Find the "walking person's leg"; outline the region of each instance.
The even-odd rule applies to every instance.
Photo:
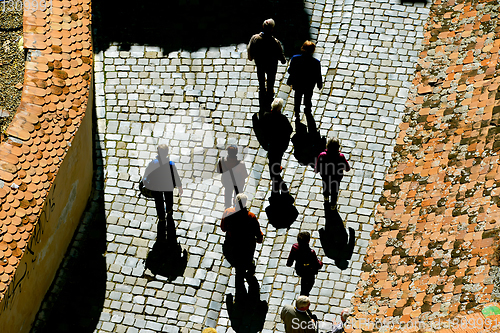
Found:
[[[307,113],[311,113],[312,109],[312,100],[313,90],[308,90],[303,92],[304,96],[304,112]]]
[[[304,104],[305,106],[304,111],[306,118],[309,133],[314,133],[318,130],[317,129],[315,122],[314,117],[312,114],[312,100],[311,102],[313,91],[311,90],[312,91],[308,91],[304,92]]]
[[[303,92],[300,90],[293,90],[295,91],[294,98],[294,108],[295,120],[296,122],[300,122],[300,109],[302,101]]]
[[[157,237],[160,238],[165,238],[166,232],[166,219],[165,215],[164,198],[164,192],[158,191],[154,191],[153,194],[155,202],[155,206],[158,218],[159,219],[157,227]]]
[[[164,197],[166,208],[166,213],[169,214],[173,214],[173,191],[166,191],[162,193],[164,193]]]
[[[257,74],[259,85],[259,119],[261,119],[265,112],[269,111],[270,107],[269,109],[267,101],[266,80],[266,73],[265,69],[262,64],[261,66],[257,66]]]
[[[337,180],[332,180],[331,185],[331,202],[330,202],[332,211],[333,210],[335,210],[337,206],[337,204],[339,189],[340,182]]]
[[[329,202],[330,194],[330,181],[327,176],[324,178],[323,179],[323,192],[324,200],[325,202]]]
[[[269,151],[268,154],[269,164],[269,168],[270,176],[272,184],[272,195],[279,194],[282,189],[284,183],[282,178],[280,174],[281,170],[281,164],[283,153],[275,151]],[[285,184],[283,191],[287,192],[288,190]]]
[[[306,275],[304,274],[301,278],[301,288],[300,295],[310,296],[309,295],[311,290],[312,290],[315,280],[315,276],[313,275]]]
[[[245,274],[246,276],[246,271],[244,267],[240,266],[236,266],[235,269],[235,302],[241,302],[247,295],[247,291],[244,284]]]
[[[274,87],[277,69],[277,67],[272,67],[267,70],[267,100],[269,103],[270,106],[272,102],[274,97]]]

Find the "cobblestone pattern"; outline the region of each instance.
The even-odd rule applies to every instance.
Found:
[[[500,226],[498,161],[499,139],[498,130],[500,106],[498,57],[500,44],[500,28],[498,24],[499,3],[495,1],[451,1],[434,1],[432,6],[419,63],[407,105],[408,109],[401,125],[393,160],[386,177],[385,189],[376,214],[376,223],[362,269],[361,281],[353,301],[358,319],[373,323],[385,321],[405,323],[411,320],[429,325],[440,320],[481,311],[485,304],[498,297],[498,256],[493,255],[497,248],[498,232]],[[378,330],[367,326],[362,332]],[[427,325],[425,331],[433,331]]]
[[[181,51],[164,54],[155,47],[133,46],[127,53],[112,47],[95,57],[96,100],[102,155],[105,162],[105,203],[108,216],[108,277],[106,301],[97,332],[155,332],[199,331],[206,326],[217,327],[218,332],[232,332],[224,302],[225,294],[234,293],[234,273],[222,256],[223,233],[218,226],[224,208],[220,177],[213,172],[220,152],[228,144],[234,143],[244,148],[241,154],[250,173],[245,190],[251,201],[251,211],[257,215],[265,235],[263,244],[257,246],[257,277],[261,286],[261,297],[270,305],[263,332],[284,331],[278,314],[283,304],[291,304],[298,295],[299,281],[293,269],[285,266],[286,259],[300,229],[312,231],[312,246],[323,256],[317,231],[324,223],[322,208],[321,180],[311,170],[299,165],[288,150],[284,157],[285,180],[291,187],[300,216],[289,230],[276,230],[269,225],[264,210],[270,187],[265,151],[259,147],[251,128],[251,115],[258,111],[257,79],[253,62],[246,61],[246,45],[204,49],[191,53]],[[338,318],[341,308],[348,306],[361,274],[361,264],[374,222],[373,211],[383,189],[384,175],[391,159],[393,145],[418,56],[427,9],[417,5],[408,6],[394,5],[386,1],[348,1],[305,2],[311,18],[311,33],[317,41],[317,57],[321,60],[326,81],[322,92],[316,91],[313,97],[314,114],[323,135],[339,137],[354,170],[344,177],[339,201],[341,214],[357,232],[358,238],[350,267],[343,272],[338,269],[324,256],[325,268],[318,275],[311,297],[314,312],[325,322]],[[156,215],[153,202],[138,198],[136,184],[149,160],[153,158],[158,143],[168,144],[183,181],[184,195],[176,200],[174,217],[179,241],[189,254],[188,266],[184,275],[170,283],[145,271],[144,261],[156,238]],[[293,92],[284,84],[286,67],[280,65],[275,90],[287,103],[284,113],[291,118],[293,110]]]

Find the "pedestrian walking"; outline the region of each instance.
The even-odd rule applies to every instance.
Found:
[[[281,162],[284,154],[288,147],[293,129],[288,120],[281,112],[283,105],[283,99],[279,98],[276,98],[271,105],[271,111],[264,114],[261,125],[263,129],[264,141],[266,142],[267,146],[269,165],[269,171],[272,184],[272,197],[281,193],[281,192],[288,193],[288,188],[280,174],[282,170]]]
[[[284,306],[281,312],[281,318],[284,323],[286,333],[316,333],[316,326],[317,318],[309,312],[310,302],[309,297],[302,295],[297,298],[295,308],[291,305],[284,305]]]
[[[337,200],[339,191],[340,183],[343,177],[344,173],[350,171],[350,166],[345,156],[340,151],[340,144],[337,138],[333,138],[328,140],[325,151],[318,156],[316,164],[315,171],[321,175],[323,182],[323,193],[325,202],[329,202],[330,209],[336,210]]]
[[[263,239],[263,234],[256,216],[246,208],[247,198],[246,194],[241,193],[236,196],[234,206],[225,210],[221,222],[221,228],[226,234],[225,240],[223,246],[223,251],[224,255],[230,264],[235,268],[236,274],[235,278],[236,302],[248,295],[259,295],[259,286],[255,275],[255,265],[253,259],[254,254],[257,243],[262,243]],[[247,293],[244,283],[245,279],[250,287]]]
[[[176,186],[179,190],[179,195],[182,195],[183,191],[182,184],[176,167],[173,161],[170,161],[169,156],[169,149],[167,145],[162,144],[157,147],[158,155],[147,166],[143,179],[143,184],[147,189],[151,190],[154,198],[157,215],[159,220],[158,227],[158,237],[165,237],[166,227],[166,214],[173,214],[173,191]]]
[[[341,319],[341,322],[335,325],[334,323],[332,330],[327,333],[343,333],[345,332],[344,328],[346,324],[347,319],[350,315],[350,311],[348,308],[344,308],[346,309],[343,309],[340,315]]]
[[[248,176],[248,173],[244,162],[237,159],[238,149],[236,145],[227,146],[227,158],[220,157],[217,167],[217,172],[222,173],[221,180],[224,187],[225,205],[225,209],[230,208],[233,201],[233,191],[235,199],[237,194],[243,192],[245,181]]]
[[[301,278],[301,288],[300,295],[309,296],[310,292],[313,287],[315,281],[315,277],[323,265],[322,261],[318,259],[314,250],[310,248],[309,244],[310,238],[310,233],[305,231],[298,233],[297,242],[292,247],[286,265],[290,268],[295,261],[295,268],[296,272]]]
[[[274,91],[273,89],[275,81],[278,63],[279,60],[282,64],[286,64],[286,60],[281,42],[272,35],[275,25],[275,21],[272,19],[268,19],[263,22],[262,29],[263,31],[252,36],[247,47],[248,58],[250,61],[254,60],[257,68],[257,75],[259,83],[259,95],[260,113],[261,117],[268,109],[274,96]],[[266,85],[266,75],[267,77],[267,88]]]
[[[314,132],[316,128],[312,114],[312,96],[314,87],[316,86],[321,90],[323,85],[321,70],[321,62],[313,57],[316,46],[312,41],[305,41],[301,48],[302,53],[295,55],[291,58],[290,65],[288,69],[289,76],[287,83],[295,91],[294,104],[295,121],[300,123],[300,109],[302,102],[302,97],[305,106],[304,110],[310,131]]]

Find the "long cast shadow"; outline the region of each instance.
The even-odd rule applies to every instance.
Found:
[[[349,227],[349,235],[344,225],[342,219],[337,210],[331,210],[330,204],[325,202],[324,206],[325,212],[325,228],[320,228],[319,231],[321,243],[326,256],[334,260],[337,267],[342,270],[348,268],[349,262],[348,262],[351,258],[354,250],[355,242],[355,232],[353,228]]]
[[[259,285],[255,277],[253,281],[249,281],[248,292],[245,288],[245,286],[236,286],[236,300],[231,293],[226,295],[226,304],[227,310],[231,324],[231,328],[237,333],[256,333],[262,331],[268,310],[268,305],[266,301],[260,299]]]
[[[106,218],[104,204],[104,178],[102,158],[99,150],[101,146],[99,139],[94,108],[93,113],[93,132],[94,142],[93,159],[94,163],[93,192],[85,210],[82,220],[69,247],[62,263],[51,287],[47,293],[35,320],[31,333],[63,333],[72,332],[91,333],[95,331],[102,311],[105,299],[107,275],[105,256],[103,256],[106,251]]]
[[[134,44],[143,45],[158,46],[162,48],[165,54],[177,50],[195,51],[201,48],[205,48],[247,43],[253,34],[260,32],[262,22],[266,19],[272,18],[276,21],[275,36],[283,43],[286,55],[290,56],[300,51],[300,47],[305,40],[310,39],[309,28],[309,16],[304,10],[304,4],[302,0],[243,0],[236,1],[226,0],[190,0],[156,1],[150,0],[121,2],[102,0],[97,0],[92,2],[94,34],[94,46],[97,52],[107,49],[111,43],[118,43],[123,50]]]
[[[181,275],[182,277],[187,266],[188,256],[186,248],[183,250],[181,246],[177,241],[175,225],[172,215],[168,213],[167,217],[166,232],[167,236],[165,238],[165,229],[161,228],[158,228],[158,233],[157,240],[153,246],[152,250],[148,254],[145,265],[153,274],[167,277],[170,282]]]

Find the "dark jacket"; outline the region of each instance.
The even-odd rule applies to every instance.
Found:
[[[350,170],[350,166],[345,156],[341,153],[330,153],[326,150],[320,154],[317,159],[315,171],[320,173],[321,177],[324,179],[328,178],[328,179],[340,181],[343,178],[344,172],[348,172]]]
[[[263,239],[263,235],[258,221],[255,215],[245,209],[237,210],[233,207],[225,210],[222,218],[221,225],[222,231],[226,232],[226,235],[223,247],[223,251],[224,255],[230,264],[234,267],[242,266],[247,267],[252,261],[256,245],[256,243],[262,243]]]
[[[288,69],[289,77],[286,84],[293,86],[293,90],[313,91],[315,84],[320,90],[323,84],[322,81],[321,69],[321,65],[320,61],[308,54],[298,54],[300,55],[295,55],[291,58],[290,65]]]
[[[235,158],[226,157],[220,159],[217,165],[217,172],[222,174],[221,180],[224,187],[233,187],[236,185],[240,191],[242,191],[245,183],[246,178],[248,177],[248,173],[244,162],[240,161]],[[232,170],[236,184],[234,184],[229,170]]]
[[[298,243],[295,243],[292,247],[286,265],[291,267],[295,260],[295,267],[296,271],[299,276],[317,274],[318,270],[323,266],[323,262],[318,259],[314,250],[309,247],[300,248]]]
[[[294,131],[286,116],[278,112],[266,112],[262,118],[262,123],[263,134],[265,141],[268,145],[268,151],[284,153],[288,148],[289,143],[291,134]]]
[[[167,158],[162,159],[161,164],[158,155],[155,159],[150,162],[145,171],[143,182],[144,186],[148,189],[154,191],[173,191],[174,187],[182,188],[182,184],[176,168],[175,164]]]
[[[247,47],[248,59],[250,60],[254,60],[257,66],[263,65],[264,66],[273,66],[277,67],[278,61],[284,64],[286,61],[280,41],[273,37],[272,35],[261,32],[261,33],[253,35]]]

